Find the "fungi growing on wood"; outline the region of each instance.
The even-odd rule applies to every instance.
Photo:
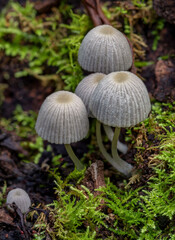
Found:
[[[116,150],[117,142],[121,127],[129,127],[133,126],[147,118],[150,111],[151,107],[149,96],[146,88],[144,84],[135,74],[125,71],[118,72],[114,72],[109,74],[103,78],[95,89],[92,95],[90,102],[90,108],[93,114],[97,119],[97,139],[100,149],[106,158],[117,170],[126,175],[130,175],[133,168],[132,166],[120,158]],[[102,144],[100,126],[101,122],[102,123],[109,126],[115,127],[115,131],[113,139],[112,144],[111,150],[113,158],[106,152],[104,147]]]
[[[80,98],[76,94],[66,91],[60,91],[53,93],[46,98],[41,107],[38,116],[35,128],[37,133],[45,140],[47,140],[51,143],[60,144],[64,144],[67,151],[70,157],[74,163],[77,169],[80,170],[84,169],[83,165],[76,156],[73,151],[70,144],[79,141],[84,138],[87,134],[89,129],[89,124],[88,115],[84,104]]]
[[[18,208],[19,208],[22,213],[25,213],[29,211],[29,207],[31,206],[31,201],[29,195],[28,196],[27,192],[20,188],[17,188],[12,190],[8,193],[6,201],[6,203],[9,209],[9,210],[13,211],[13,209],[10,205],[14,203],[15,203]]]
[[[107,74],[112,72],[119,71],[127,70],[131,67],[133,59],[132,58],[132,51],[128,42],[125,36],[119,31],[113,27],[109,25],[100,25],[90,30],[84,38],[80,46],[78,54],[78,61],[81,67],[86,70],[90,72],[101,72]]]

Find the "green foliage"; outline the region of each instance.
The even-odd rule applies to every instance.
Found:
[[[105,14],[109,19],[113,26],[122,32],[128,37],[132,44],[135,58],[136,62],[137,60],[136,67],[140,67],[151,64],[151,63],[142,62],[145,56],[145,50],[147,46],[142,36],[143,36],[143,28],[138,28],[138,24],[139,26],[141,21],[142,22],[147,25],[151,28],[152,24],[157,21],[157,18],[153,10],[152,4],[152,0],[147,1],[143,0],[144,1],[137,0],[133,0],[128,3],[128,1],[121,1],[117,2],[117,5],[111,6],[108,2],[103,6],[103,10]],[[138,66],[137,65],[138,62]]]
[[[74,187],[70,182],[76,180],[76,184],[81,181],[84,173],[75,170],[63,181],[57,172],[53,173],[55,177],[57,199],[51,204],[47,207],[50,211],[50,222],[46,226],[46,230],[53,240],[59,239],[63,239],[70,240],[68,239],[87,240],[91,240],[95,239],[96,234],[95,230],[97,226],[106,226],[104,222],[106,215],[96,208],[101,205],[100,201],[102,200],[98,197],[94,197],[92,193],[90,193],[89,189],[82,185],[78,188]],[[40,226],[39,220],[35,228],[40,228],[42,232],[42,222]],[[87,227],[83,227],[85,222]]]
[[[154,172],[146,184],[134,190],[124,181],[124,188],[119,188],[108,181],[106,188],[98,189],[104,194],[96,197],[85,187],[80,185],[85,173],[76,170],[70,173],[64,182],[56,169],[50,174],[55,178],[56,186],[56,199],[48,208],[50,212],[49,223],[40,216],[34,228],[40,232],[40,236],[36,234],[34,239],[44,239],[45,231],[54,239],[101,239],[99,235],[99,229],[106,230],[110,233],[108,239],[117,239],[120,237],[127,239],[153,240],[154,239],[167,240],[175,238],[175,232],[173,222],[175,218],[175,164],[175,134],[174,130],[175,126],[175,102],[169,103],[161,103],[155,102],[152,106],[151,116],[142,123],[135,127],[127,129],[127,136],[133,140],[133,134],[138,132],[144,134],[144,130],[148,133],[155,134],[159,144],[158,146],[150,146],[153,150],[158,147],[160,150],[151,157],[158,163],[152,167]],[[25,139],[23,147],[30,152],[29,160],[36,163],[44,149],[42,139],[38,137],[30,141],[31,137],[35,135],[34,129],[34,125],[36,118],[36,114],[32,112],[24,112],[20,106],[18,106],[11,121],[6,122],[2,119],[2,123],[17,133]],[[113,215],[113,220],[112,224],[107,220],[111,217],[101,210],[102,201]],[[4,196],[6,189],[5,184],[1,196],[1,204],[4,203]],[[74,186],[79,184],[79,188]],[[24,155],[21,159],[25,159]],[[51,151],[48,146],[48,151]]]
[[[137,186],[137,181],[133,183],[124,181],[121,188],[108,181],[106,186],[98,190],[102,193],[96,197],[81,183],[85,172],[74,171],[63,181],[56,168],[50,173],[55,179],[56,186],[55,190],[56,198],[53,203],[45,207],[50,212],[49,221],[40,214],[34,227],[38,232],[33,239],[39,240],[44,239],[46,232],[52,239],[79,240],[86,240],[101,239],[100,231],[107,231],[108,235],[107,239],[113,239],[164,240],[175,240],[175,234],[174,224],[175,216],[175,103],[160,103],[156,102],[152,106],[152,111],[150,117],[135,127],[127,129],[126,138],[138,150],[135,157],[136,163],[145,164],[149,173],[141,188]],[[74,90],[76,86],[82,77],[82,71],[77,62],[77,54],[80,43],[86,33],[92,26],[88,16],[71,12],[71,6],[62,3],[58,9],[54,8],[53,12],[45,19],[37,16],[32,4],[27,1],[26,8],[17,3],[11,3],[10,8],[4,11],[0,17],[0,48],[7,55],[16,57],[29,65],[16,73],[16,77],[25,76],[29,74],[45,82],[51,80],[58,81],[58,89],[63,79],[67,89]],[[144,47],[143,40],[134,34],[134,26],[142,17],[145,24],[153,24],[155,29],[152,33],[154,37],[153,50],[157,48],[160,32],[164,26],[164,21],[153,17],[151,9],[151,1],[144,1],[132,0],[135,14],[133,19],[133,10],[121,5],[110,11],[104,8],[107,16],[111,18],[114,23],[117,17],[122,17],[124,25],[123,29],[130,38],[135,40],[135,45]],[[0,120],[1,125],[10,131],[14,131],[23,139],[22,146],[29,152],[28,159],[37,163],[44,149],[42,138],[36,136],[34,129],[36,115],[33,111],[26,112],[18,105],[11,120],[4,119]],[[143,146],[143,141],[150,133],[154,136],[156,144],[151,141],[147,142],[147,147]],[[0,192],[0,204],[4,203],[6,188],[6,183]],[[137,61],[136,65],[140,67],[152,64],[152,62],[143,62]],[[53,157],[53,165],[57,167],[57,161],[61,156]],[[136,48],[138,56],[143,54],[140,48]],[[70,23],[62,23],[65,18],[69,18]],[[156,164],[148,166],[150,159]],[[140,170],[140,179],[145,177]],[[21,159],[26,160],[25,155],[20,155]],[[138,135],[142,137],[138,145]],[[138,159],[141,152],[142,162]],[[51,151],[49,145],[46,150]],[[90,150],[95,151],[92,145]]]
[[[172,134],[174,138],[172,142],[164,143],[160,146],[161,150],[160,154],[154,157],[159,160],[160,160],[160,162],[159,166],[157,166],[155,170],[157,175],[156,176],[151,178],[149,184],[149,188],[153,189],[151,190],[153,191],[147,191],[149,190],[144,191],[146,194],[143,198],[147,205],[147,211],[149,211],[150,216],[151,215],[156,216],[160,215],[168,217],[171,220],[175,215],[175,161],[175,133]],[[166,165],[166,169],[162,167]],[[148,213],[146,212],[145,212],[146,215]]]
[[[4,83],[0,83],[0,107],[2,105],[4,98],[4,92],[8,87],[8,85]]]
[[[35,124],[37,116],[37,115],[35,112],[31,111],[25,112],[27,111],[23,111],[22,107],[19,105],[17,105],[16,108],[13,113],[13,117],[10,119],[3,119],[5,118],[0,119],[1,126],[5,127],[8,131],[15,131],[16,134],[21,137],[26,138],[31,137],[29,136],[35,135]]]
[[[33,163],[38,164],[40,158],[44,150],[43,141],[44,140],[40,137],[36,137],[36,138],[32,143],[30,140],[26,141],[22,141],[21,144],[22,147],[30,153],[26,156],[25,155],[21,153],[20,155],[19,153],[19,157],[25,162],[35,162]]]
[[[153,2],[151,0],[147,1],[143,0],[132,0],[133,5],[140,8],[143,8],[147,5],[145,4],[149,4]]]
[[[171,55],[168,54],[163,56],[158,57],[158,60],[167,60],[171,58],[174,58],[175,56],[174,54],[169,54]]]
[[[152,50],[156,51],[154,50],[156,50],[158,45],[158,41],[160,40],[160,33],[161,31],[164,27],[165,20],[161,18],[157,20],[156,25],[153,31],[151,32],[154,37],[152,48]]]
[[[22,158],[23,161],[28,162],[33,162],[37,164],[41,155],[44,150],[43,141],[41,137],[36,137],[35,126],[37,115],[36,113],[30,110],[31,111],[23,111],[22,107],[18,104],[17,106],[13,113],[13,117],[10,119],[6,119],[4,118],[0,119],[0,123],[2,127],[9,131],[15,132],[15,134],[22,138],[21,145],[28,152],[27,156],[21,153],[19,153],[19,157]]]
[[[55,8],[54,9],[52,14],[44,19],[36,16],[36,11],[34,8],[32,3],[27,2],[25,8],[15,1],[15,3],[11,2],[6,10],[0,15],[0,49],[4,51],[6,55],[13,56],[17,56],[23,63],[24,61],[29,64],[16,73],[15,77],[20,77],[30,75],[42,80],[45,85],[50,80],[56,81],[58,89],[62,87],[62,80],[64,80],[67,89],[74,90],[77,85],[82,78],[82,71],[77,61],[77,55],[80,44],[85,34],[92,26],[88,17],[84,14],[82,15],[73,13],[69,5],[65,8],[64,2],[60,5],[59,9]],[[70,24],[61,24],[62,20],[65,16],[71,20]],[[54,74],[56,70],[58,74]]]
[[[133,144],[134,144],[136,140],[134,136],[133,132],[142,132],[142,134],[148,134],[146,133],[153,134],[157,133],[156,134],[156,136],[154,136],[160,140],[166,138],[166,137],[171,138],[172,130],[175,126],[175,102],[169,103],[164,103],[156,102],[152,104],[152,110],[150,114],[149,118],[148,118],[138,125],[132,128],[127,128],[126,130],[125,141],[129,141]],[[141,126],[142,124],[143,130],[142,130],[140,126]]]
[[[5,203],[6,199],[5,198],[6,194],[7,186],[6,182],[4,182],[4,186],[0,188],[0,207]]]
[[[152,107],[151,117],[145,120],[144,123],[138,124],[142,127],[137,126],[127,130],[127,135],[131,140],[134,132],[139,132],[139,134],[144,134],[149,133],[154,134],[159,144],[158,146],[153,146],[153,142],[150,148],[144,150],[144,151],[156,150],[155,153],[150,158],[154,164],[150,166],[154,172],[147,183],[140,188],[134,190],[125,183],[125,189],[119,189],[113,184],[108,182],[107,187],[99,190],[104,192],[105,200],[108,207],[112,210],[116,217],[114,224],[115,228],[111,226],[110,230],[121,236],[126,237],[126,239],[143,239],[148,240],[159,239],[166,240],[175,238],[174,220],[175,218],[175,130],[175,102],[171,103],[161,103],[155,102]],[[137,142],[137,137],[134,141]],[[142,161],[147,160],[142,158]],[[158,147],[159,151],[155,149]]]
[[[167,132],[166,131],[167,126],[169,128],[175,127],[175,102],[171,103],[162,103],[156,102],[152,105],[152,109],[150,117],[144,121],[145,127],[146,127],[148,132],[150,133],[154,133],[156,130],[160,132],[163,131]],[[163,135],[159,136],[161,137],[162,136],[163,138]]]
[[[152,61],[135,61],[134,64],[136,67],[142,67],[149,66],[155,63]]]
[[[175,220],[175,134],[174,130],[175,124],[175,113],[174,115],[175,102],[171,103],[161,103],[155,102],[152,107],[151,119],[146,119],[145,121],[132,129],[128,129],[128,134],[132,135],[132,131],[144,134],[144,130],[152,133],[152,129],[156,131],[156,136],[159,142],[159,151],[155,151],[150,158],[157,163],[149,167],[153,172],[150,176],[147,182],[140,187],[135,187],[137,181],[132,183],[132,185],[125,180],[121,188],[116,186],[108,180],[106,186],[98,189],[101,193],[98,197],[94,197],[85,186],[80,185],[81,180],[83,177],[83,173],[76,171],[73,172],[63,181],[56,171],[52,173],[56,180],[56,189],[57,199],[48,207],[51,212],[52,219],[51,223],[45,223],[45,227],[40,230],[51,229],[48,232],[53,239],[101,239],[98,231],[95,233],[95,224],[102,231],[108,230],[108,239],[118,239],[120,238],[130,240],[130,239],[147,240],[175,240],[174,218]],[[104,213],[103,208],[100,208],[102,201],[110,214]],[[80,186],[78,189],[72,185],[72,180]],[[85,238],[87,229],[87,224],[89,228],[89,233],[88,238]],[[151,151],[149,149],[143,151]],[[40,224],[44,224],[41,220]],[[147,158],[143,160],[148,161]]]
[[[156,239],[174,239],[175,235],[175,231],[173,221],[175,217],[175,147],[175,132],[172,132],[171,137],[163,141],[160,147],[161,150],[159,154],[154,158],[160,160],[160,164],[154,168],[155,175],[149,179],[148,185],[142,187],[135,190],[126,188],[124,191],[118,188],[114,185],[112,183],[108,183],[106,188],[99,189],[105,193],[105,200],[108,207],[112,210],[116,217],[114,225],[115,228],[110,228],[110,230],[114,232],[118,235],[125,236],[129,237],[129,239],[147,239],[151,240]],[[162,227],[162,224],[166,226],[167,227]]]

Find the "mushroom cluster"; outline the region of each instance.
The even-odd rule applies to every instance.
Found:
[[[127,153],[127,146],[119,142],[118,139],[121,127],[128,127],[133,126],[146,118],[150,112],[151,106],[149,96],[146,88],[141,79],[132,73],[128,71],[131,67],[133,62],[132,50],[126,37],[119,31],[109,25],[101,25],[90,30],[84,38],[80,46],[78,54],[78,62],[83,69],[93,73],[85,77],[78,85],[75,91],[75,94],[67,91],[59,91],[49,95],[43,103],[39,112],[35,128],[37,133],[44,139],[52,143],[60,144],[64,144],[69,155],[78,170],[84,169],[83,165],[73,152],[70,144],[78,141],[85,137],[89,128],[89,122],[88,117],[96,118],[96,129],[97,141],[100,149],[105,158],[120,172],[127,176],[131,174],[133,166],[121,159],[118,154],[117,147],[122,153]],[[111,156],[106,150],[103,144],[101,130],[102,123],[107,136],[112,141],[111,148]],[[112,127],[116,129],[113,133]]]
[[[118,139],[121,127],[129,127],[133,126],[147,118],[151,108],[149,96],[146,88],[141,79],[140,79],[134,74],[128,71],[133,63],[132,52],[129,44],[125,36],[120,32],[111,26],[109,25],[102,25],[94,28],[90,31],[87,34],[84,38],[79,49],[78,58],[79,63],[82,68],[93,73],[83,79],[76,88],[75,92],[83,101],[87,107],[89,116],[97,118],[96,125],[96,129],[97,141],[100,149],[105,158],[120,172],[127,176],[130,176],[133,166],[129,164],[120,158],[116,149],[116,145],[121,152],[126,153],[127,149],[126,145],[119,145],[120,143]],[[101,133],[101,123],[103,124],[106,134],[112,141],[111,150],[112,156],[107,152],[103,144]],[[115,128],[114,134],[111,127]]]

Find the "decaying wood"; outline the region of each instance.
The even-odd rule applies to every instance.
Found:
[[[97,189],[101,187],[105,186],[104,171],[104,165],[102,161],[98,160],[96,162],[92,163],[90,167],[87,170],[85,174],[85,178],[83,180],[82,184],[86,186],[94,195],[95,196],[99,195],[100,193],[99,191],[95,191],[95,189]]]
[[[87,11],[93,22],[94,26],[97,26],[103,24],[110,24],[109,20],[106,17],[103,12],[101,8],[101,5],[99,0],[82,0],[83,3]]]

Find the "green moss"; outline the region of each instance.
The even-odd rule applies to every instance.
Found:
[[[6,195],[7,188],[7,184],[4,180],[4,186],[0,188],[0,208],[6,201],[6,197],[5,199]]]
[[[3,50],[6,55],[14,57],[18,57],[19,60],[28,64],[14,75],[17,77],[31,75],[40,80],[45,84],[50,80],[55,81],[57,89],[63,88],[63,80],[67,89],[74,91],[77,85],[83,76],[82,71],[77,61],[77,55],[80,44],[85,35],[90,28],[93,28],[89,18],[84,14],[79,14],[73,13],[69,5],[65,6],[64,1],[59,8],[54,8],[50,16],[44,19],[36,16],[36,12],[32,3],[28,2],[24,8],[18,2],[10,3],[6,10],[0,15],[0,49]],[[70,20],[70,24],[63,24],[62,22],[65,17]]]
[[[16,108],[13,113],[13,117],[10,119],[1,118],[0,121],[2,127],[9,131],[15,131],[15,133],[19,136],[24,138],[28,138],[35,134],[35,124],[37,116],[37,114],[33,111],[23,111],[22,107],[19,105],[17,105]]]
[[[134,127],[126,130],[126,140],[130,143],[132,148],[136,148],[135,165],[139,170],[127,181],[126,180],[118,187],[106,178],[106,187],[99,189],[101,194],[95,197],[81,182],[84,177],[84,172],[73,171],[64,181],[60,173],[55,169],[49,173],[55,178],[55,191],[56,197],[52,204],[43,207],[50,212],[48,220],[41,212],[33,228],[38,232],[33,239],[45,239],[45,232],[53,239],[77,240],[94,239],[106,239],[171,240],[175,239],[175,231],[174,227],[175,213],[175,116],[175,102],[169,103],[153,102],[152,111],[148,119]],[[36,12],[31,3],[27,3],[25,8],[16,3],[11,4],[11,11],[4,11],[0,18],[0,47],[6,55],[17,57],[21,61],[26,60],[27,66],[16,73],[17,77],[28,75],[32,75],[45,83],[51,80],[58,82],[58,89],[62,87],[62,80],[64,80],[65,88],[73,91],[83,75],[77,61],[77,54],[80,43],[86,33],[92,26],[89,18],[85,15],[71,12],[71,6],[63,4],[59,8],[55,8],[48,18],[44,19],[36,16]],[[106,15],[111,19],[114,26],[120,23],[121,18],[125,27],[118,26],[134,41],[135,53],[138,58],[144,56],[144,43],[142,38],[134,32],[134,28],[142,18],[145,25],[157,22],[152,10],[151,1],[137,1],[133,0],[131,5],[135,6],[134,10],[130,9],[122,3],[120,6],[108,10],[104,7]],[[37,137],[34,128],[36,117],[35,112],[25,112],[18,106],[14,113],[13,118],[9,120],[1,119],[1,125],[10,131],[14,131],[23,141],[22,145],[29,153],[28,159],[37,163],[44,149],[42,138]],[[163,27],[163,20],[159,21],[155,27],[154,37],[156,38]],[[137,65],[141,67],[153,63],[137,61]],[[53,165],[57,165],[56,161],[62,156],[53,158]],[[88,156],[96,149],[92,144]],[[2,192],[3,200],[6,189],[5,185]],[[61,23],[69,17],[69,23]],[[22,160],[27,160],[24,155],[20,155]],[[52,151],[48,145],[47,151]],[[156,40],[155,47],[160,39]],[[91,134],[95,134],[92,129]],[[115,176],[113,176],[115,184]]]
[[[175,103],[161,103],[155,102],[152,107],[151,119],[147,119],[142,123],[133,128],[128,131],[129,135],[136,135],[134,144],[138,145],[137,135],[143,135],[143,144],[145,139],[149,134],[153,134],[156,141],[156,145],[152,142],[149,147],[144,147],[137,150],[136,158],[137,164],[147,169],[147,176],[142,169],[138,172],[128,181],[123,181],[122,187],[118,187],[108,179],[106,179],[106,187],[98,189],[101,194],[96,197],[85,187],[80,184],[84,176],[81,172],[74,171],[63,181],[59,173],[55,170],[52,174],[56,182],[56,200],[50,205],[46,207],[50,212],[50,218],[49,222],[45,219],[44,224],[41,215],[39,218],[35,228],[48,233],[52,239],[101,239],[106,230],[108,235],[106,239],[127,239],[152,240],[156,239],[163,240],[175,239],[174,218],[175,220],[175,133],[174,129],[175,120],[174,111]],[[141,177],[148,179],[140,185]],[[142,160],[140,160],[139,156],[142,156]]]
[[[90,193],[89,189],[82,185],[79,185],[79,188],[75,187],[71,184],[72,180],[78,184],[84,176],[84,173],[75,170],[63,181],[56,171],[51,174],[55,176],[56,189],[55,187],[57,199],[51,204],[47,208],[50,212],[50,219],[48,224],[46,220],[43,226],[43,222],[41,214],[37,221],[37,225],[34,227],[41,230],[46,229],[47,233],[50,235],[53,240],[60,239],[91,239],[95,239],[96,233],[95,229],[99,226],[105,226],[104,220],[106,215],[99,210],[97,210],[97,207],[100,206],[100,201],[101,201],[99,197],[94,197],[92,193]],[[87,223],[85,228],[84,223]]]
[[[37,164],[44,150],[43,139],[40,137],[36,137],[35,126],[37,115],[34,111],[24,111],[20,105],[17,105],[16,109],[14,110],[12,118],[10,119],[1,118],[0,121],[0,125],[10,132],[12,132],[21,138],[21,145],[23,149],[27,151],[27,155],[25,154],[19,153],[18,155],[22,161],[27,162],[33,162]]]

